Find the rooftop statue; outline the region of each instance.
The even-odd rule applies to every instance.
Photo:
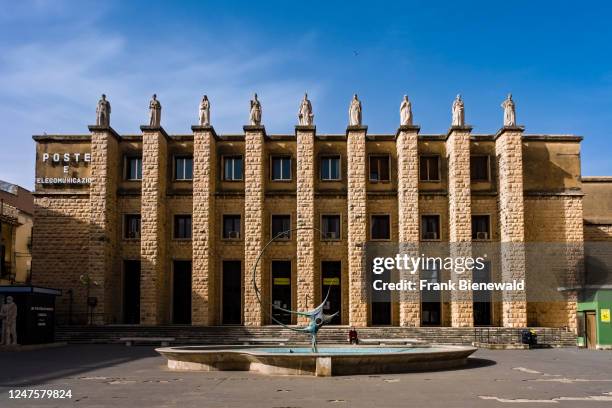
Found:
[[[452,126],[465,126],[464,102],[463,101],[459,93],[453,103],[452,110]]]
[[[400,106],[400,125],[404,126],[411,125],[413,120],[412,116],[411,103],[409,100],[407,95],[404,95],[403,99]]]
[[[149,104],[149,126],[154,127],[161,127],[161,110],[162,108],[160,103],[157,99],[156,94],[153,94],[152,98]]]
[[[260,101],[259,101],[256,92],[254,95],[254,100],[253,98],[250,102],[250,124],[254,126],[261,126],[262,109]]]
[[[503,127],[512,127],[516,126],[516,119],[515,104],[512,99],[512,95],[510,92],[507,97],[500,106],[504,109],[504,116]]]
[[[360,101],[358,98],[357,94],[354,94],[353,98],[350,104],[349,111],[349,126],[361,126],[362,122],[362,106]]]
[[[199,125],[202,126],[210,126],[210,102],[208,99],[207,95],[204,95],[200,104],[199,109]]]
[[[312,112],[312,105],[306,92],[302,101],[301,101],[298,113],[298,121],[299,125],[305,126],[309,126],[313,125],[314,114]]]
[[[111,106],[108,100],[106,100],[106,95],[102,93],[101,98],[98,102],[96,109],[96,126],[110,127],[110,120]]]

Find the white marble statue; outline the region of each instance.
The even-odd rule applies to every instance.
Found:
[[[354,94],[353,98],[350,104],[349,111],[349,126],[361,126],[362,122],[362,106],[360,101],[358,98],[357,94]]]
[[[111,108],[110,104],[108,100],[106,100],[106,95],[102,93],[101,98],[98,102],[96,110],[96,125],[100,126],[109,127],[110,125],[110,118]]]
[[[7,296],[6,301],[8,302],[2,305],[0,309],[0,319],[3,320],[1,341],[0,344],[5,345],[17,345],[17,334],[16,330],[17,312],[17,306],[14,302],[12,296]]]
[[[298,121],[299,125],[308,126],[313,125],[314,114],[312,112],[312,105],[308,97],[306,92],[302,101],[301,101],[298,113]]]
[[[453,103],[452,110],[452,126],[465,126],[464,102],[463,101],[459,93]]]
[[[199,109],[199,125],[202,126],[210,126],[210,103],[208,99],[207,95],[204,95],[200,104]]]
[[[409,100],[407,95],[404,95],[403,99],[400,106],[400,125],[404,126],[408,125],[412,125],[413,118],[412,117],[411,103]]]
[[[254,95],[254,100],[253,98],[250,102],[250,124],[254,126],[261,126],[262,109],[260,101],[259,101],[256,92]]]
[[[509,93],[507,97],[500,106],[504,109],[504,116],[503,127],[512,127],[516,126],[516,119],[515,104],[512,98],[512,94]]]
[[[152,98],[149,105],[149,126],[154,127],[161,127],[161,110],[162,108],[160,103],[157,99],[156,94],[153,94]]]

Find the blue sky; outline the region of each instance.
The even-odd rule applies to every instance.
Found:
[[[356,2],[253,2],[60,1],[24,1],[3,3],[0,13],[0,178],[32,188],[35,156],[32,133],[87,133],[87,125],[94,122],[95,103],[103,91],[112,103],[112,125],[119,133],[136,133],[147,118],[147,103],[155,91],[163,105],[162,124],[169,133],[188,133],[197,119],[197,106],[203,92],[208,94],[212,103],[212,123],[220,134],[240,132],[248,117],[248,100],[256,90],[263,105],[263,122],[269,133],[292,133],[299,101],[305,90],[311,95],[318,132],[343,133],[346,127],[348,102],[355,91],[363,102],[363,118],[371,133],[394,133],[399,122],[398,108],[403,93],[411,97],[416,123],[421,125],[423,133],[444,133],[449,127],[451,102],[458,92],[464,96],[467,120],[477,133],[495,132],[503,121],[500,104],[508,91],[514,93],[518,122],[525,125],[527,133],[569,133],[585,136],[582,148],[583,175],[612,175],[612,26],[609,22],[612,6],[609,2],[529,1],[499,2]]]

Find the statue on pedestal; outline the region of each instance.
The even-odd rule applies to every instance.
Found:
[[[465,126],[464,103],[462,99],[459,93],[453,103],[452,110],[452,126]]]
[[[254,100],[253,98],[250,102],[250,124],[254,126],[260,126],[261,124],[262,109],[260,101],[259,101],[256,92],[254,95]]]
[[[358,98],[357,94],[354,94],[353,98],[350,104],[349,111],[349,126],[361,126],[362,122],[362,106],[360,101]]]
[[[500,106],[504,109],[504,116],[503,127],[512,127],[516,126],[516,120],[515,105],[512,99],[512,95],[510,92],[507,97]]]
[[[208,99],[207,95],[204,95],[200,104],[199,109],[199,125],[202,126],[210,126],[210,103]]]
[[[311,126],[313,123],[314,115],[312,112],[312,106],[310,101],[308,97],[306,92],[303,99],[301,102],[298,113],[298,121],[299,125],[306,126]]]
[[[2,336],[0,344],[3,345],[17,345],[17,334],[16,330],[17,312],[17,306],[14,302],[12,296],[7,296],[6,301],[7,303],[2,305],[0,309],[0,317],[3,321],[2,330]]]
[[[152,98],[149,105],[149,126],[152,127],[156,127],[156,128],[161,126],[161,110],[162,108],[160,103],[157,99],[156,94],[153,94]]]
[[[400,106],[400,125],[404,126],[408,125],[412,125],[412,116],[411,103],[409,100],[407,95],[404,95],[403,99]]]
[[[111,107],[109,101],[106,100],[106,95],[102,93],[101,98],[98,102],[96,110],[96,126],[110,127],[110,119]]]

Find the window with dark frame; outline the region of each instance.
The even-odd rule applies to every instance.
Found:
[[[274,181],[291,181],[291,156],[271,156],[271,179]]]
[[[223,156],[223,179],[226,181],[241,181],[243,178],[243,157],[239,155],[232,156]]]
[[[371,215],[371,240],[387,240],[391,238],[390,223],[390,215]]]
[[[369,158],[369,166],[370,170],[369,174],[369,178],[371,182],[388,182],[390,179],[390,161],[388,155],[371,155]]]
[[[420,181],[440,181],[440,156],[436,155],[420,155],[419,158],[419,175]]]
[[[124,239],[139,239],[141,232],[141,214],[124,214]]]
[[[271,224],[271,238],[275,238],[275,236],[277,240],[290,240],[290,232],[285,232],[291,230],[290,215],[272,215]],[[283,234],[279,236],[282,232]]]
[[[241,229],[241,215],[223,215],[223,228],[222,235],[223,239],[240,239]]]
[[[332,214],[334,215],[322,215],[321,220],[321,232],[323,240],[339,240],[341,235],[341,228],[340,215]]]
[[[174,215],[174,239],[191,239],[192,235],[192,215]]]
[[[490,160],[489,156],[485,155],[479,156],[470,156],[470,175],[472,181],[488,181],[490,178]]]
[[[175,180],[193,180],[193,156],[175,156]]]
[[[490,215],[472,215],[472,240],[489,240],[491,235],[490,234]]]
[[[337,181],[341,179],[340,174],[340,156],[325,156],[321,158],[321,180],[326,181]]]
[[[125,174],[126,180],[134,181],[138,180],[142,180],[142,158],[137,156],[133,156],[129,157],[126,157],[125,164],[126,162],[126,169]]]
[[[423,215],[421,218],[421,240],[440,240],[440,215]]]

